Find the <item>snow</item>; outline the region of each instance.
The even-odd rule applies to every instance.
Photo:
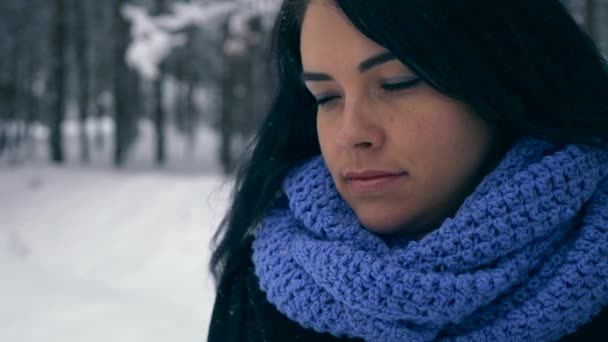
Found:
[[[71,166],[61,168],[34,164],[16,167],[0,165],[0,191],[3,195],[0,205],[0,267],[3,276],[0,288],[3,298],[0,308],[0,341],[28,342],[33,341],[117,341],[205,341],[214,297],[214,287],[208,272],[209,246],[211,235],[225,211],[231,183],[212,171],[206,174],[145,170],[115,171],[110,168]]]
[[[217,25],[219,19],[236,9],[236,4],[229,2],[221,2],[206,5],[185,3],[177,3],[173,4],[171,13],[154,17],[149,15],[144,8],[132,5],[124,5],[122,9],[122,15],[132,23],[131,33],[132,41],[127,50],[126,59],[127,63],[147,79],[154,79],[158,76],[160,63],[169,55],[174,48],[183,45],[187,39],[185,35],[177,32],[188,25]]]
[[[179,32],[184,28],[190,26],[204,27],[205,30],[217,31],[225,18],[229,17],[229,25],[233,34],[241,36],[249,36],[247,21],[259,15],[268,30],[278,11],[280,4],[280,0],[240,0],[238,1],[222,1],[204,4],[198,3],[177,2],[172,4],[170,13],[156,16],[152,16],[142,6],[124,5],[121,10],[122,15],[131,23],[131,40],[125,57],[128,65],[132,67],[146,79],[155,80],[158,76],[160,63],[169,56],[173,49],[186,43],[187,37]]]
[[[183,45],[187,39],[181,34],[173,34],[162,29],[153,21],[143,8],[135,6],[125,5],[123,8],[123,15],[132,22],[132,28],[131,33],[133,41],[128,48],[126,58],[127,64],[133,67],[144,77],[148,79],[155,79],[159,74],[158,66],[169,54],[173,48]]]
[[[201,127],[193,146],[170,126],[167,131],[167,153],[170,163],[162,170],[154,170],[152,123],[144,120],[140,122],[138,140],[130,152],[127,169],[118,171],[111,167],[113,123],[106,117],[88,120],[86,127],[91,136],[101,135],[105,143],[95,147],[90,166],[78,166],[78,126],[72,117],[64,125],[67,167],[48,166],[47,128],[36,123],[29,133],[29,141],[20,147],[0,156],[0,260],[2,304],[0,308],[0,341],[30,342],[42,340],[52,342],[119,342],[202,341],[206,338],[215,292],[208,268],[211,236],[225,212],[232,182],[219,175],[220,168],[215,160],[219,138],[208,128]],[[147,78],[156,78],[159,63],[170,54],[173,48],[186,42],[179,30],[187,25],[206,25],[236,9],[250,12],[235,17],[230,24],[241,28],[253,12],[262,14],[267,25],[278,9],[278,0],[242,0],[204,8],[179,2],[168,15],[153,17],[137,6],[126,6],[122,12],[133,24],[133,40],[125,57],[130,65]]]

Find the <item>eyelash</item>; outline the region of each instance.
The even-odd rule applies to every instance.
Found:
[[[416,79],[412,79],[402,82],[394,83],[390,83],[384,84],[381,86],[382,90],[393,92],[411,88],[419,84],[421,80],[420,78],[414,78]]]
[[[333,95],[335,96],[329,96],[317,99],[316,100],[316,104],[318,107],[322,107],[324,105],[328,103],[334,99],[338,98],[340,96]]]
[[[390,83],[382,84],[380,88],[383,91],[392,92],[396,92],[415,87],[421,82],[421,78],[416,78],[407,81],[395,83]],[[323,97],[316,99],[316,106],[321,107],[327,104],[333,100],[341,96],[335,95]]]

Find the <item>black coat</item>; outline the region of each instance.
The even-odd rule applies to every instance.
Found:
[[[208,342],[255,342],[259,341],[270,342],[307,341],[320,342],[343,341],[363,341],[360,339],[337,338],[331,335],[318,333],[312,330],[303,328],[276,310],[274,306],[267,301],[265,295],[259,288],[257,276],[255,274],[253,264],[250,259],[247,263],[232,271],[223,280],[218,289],[209,330]],[[560,342],[586,341],[608,341],[608,306],[597,317],[573,334],[560,339]]]

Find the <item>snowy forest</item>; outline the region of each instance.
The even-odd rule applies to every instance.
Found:
[[[194,164],[201,153],[197,146],[210,143],[209,136],[213,136],[213,155],[205,158],[216,160],[225,174],[232,170],[240,152],[255,130],[269,103],[273,86],[267,56],[271,26],[279,4],[279,0],[120,0],[104,1],[82,0],[4,0],[0,6],[0,164],[18,164],[34,160],[55,163],[110,164],[121,167],[137,162],[155,167],[178,162]],[[608,48],[608,0],[564,0],[591,36],[596,39],[605,52]]]
[[[272,87],[267,56],[271,27],[279,4],[277,0],[196,1],[152,0],[120,0],[104,1],[82,0],[13,0],[0,3],[0,162],[14,164],[37,160],[47,160],[53,163],[110,163],[118,167],[128,166],[135,154],[144,155],[143,163],[162,166],[178,159],[195,160],[202,135],[214,134],[217,147],[214,153],[224,172],[232,170],[236,156],[255,129],[268,104]]]
[[[0,308],[0,341],[101,342],[129,342],[206,341],[206,336],[216,291],[208,269],[211,239],[229,204],[233,172],[271,101],[274,85],[268,56],[271,28],[281,0],[0,0],[0,194],[0,259],[2,304]],[[608,0],[562,0],[580,23],[608,57]]]

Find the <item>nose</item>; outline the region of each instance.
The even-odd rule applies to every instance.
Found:
[[[368,101],[362,98],[358,98],[351,101],[345,101],[340,122],[340,126],[336,134],[336,140],[339,147],[350,149],[354,148],[359,149],[373,149],[378,148],[384,144],[385,137],[385,133],[380,120],[380,113],[375,113],[373,107]]]

